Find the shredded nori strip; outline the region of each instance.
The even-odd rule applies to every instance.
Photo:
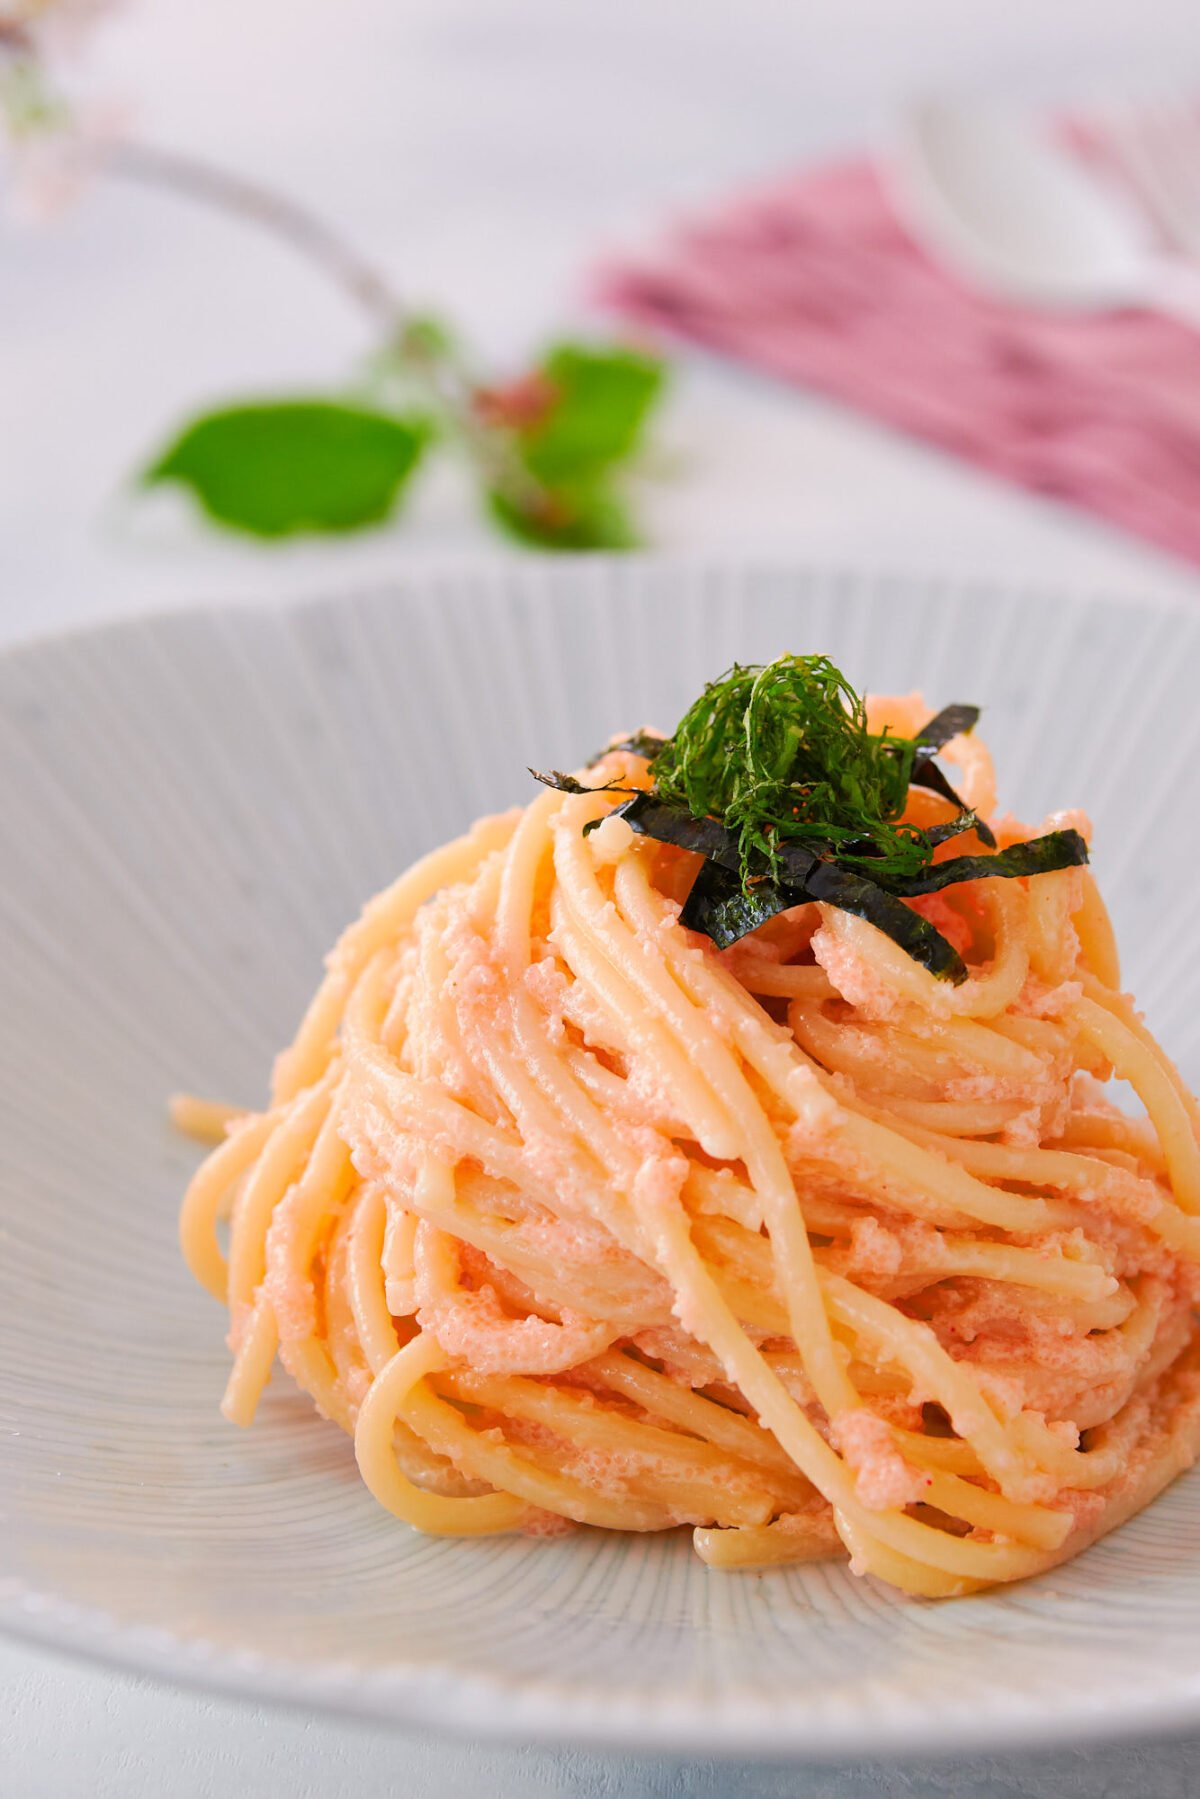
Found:
[[[681,913],[681,922],[708,935],[718,948],[725,948],[780,911],[816,899],[869,920],[931,972],[958,984],[968,973],[961,957],[931,924],[903,901],[975,879],[1018,878],[1087,863],[1086,841],[1074,830],[1054,832],[990,855],[952,857],[916,876],[868,878],[861,870],[846,868],[797,842],[782,845],[777,856],[782,879],[763,874],[744,887],[739,874],[741,860],[737,838],[718,820],[694,816],[658,801],[651,792],[638,792],[607,816],[622,816],[637,833],[704,856],[706,862]],[[972,828],[973,814],[968,813],[940,828],[943,836]]]
[[[942,843],[973,830],[982,836],[987,829],[974,811],[969,809],[960,812],[956,817],[939,824],[925,827],[926,835],[930,843],[936,847]],[[989,831],[986,840],[994,841]]]
[[[961,957],[935,928],[903,901],[967,881],[994,878],[1018,878],[1087,863],[1087,842],[1074,830],[1054,832],[987,856],[960,856],[932,865],[920,875],[867,877],[861,870],[844,867],[796,841],[781,845],[777,857],[782,879],[762,873],[744,887],[740,875],[741,857],[737,837],[717,819],[701,818],[658,800],[652,792],[639,790],[605,817],[622,816],[636,833],[700,855],[706,859],[681,914],[682,923],[709,936],[722,950],[781,911],[814,899],[860,916],[874,924],[930,972],[959,984],[968,974]],[[969,812],[939,828],[939,841],[978,825]],[[568,776],[549,782],[571,792],[594,792]]]
[[[650,792],[640,791],[608,815],[622,817],[636,833],[701,855],[732,870],[736,874],[740,867],[740,854],[736,837],[724,824],[714,818],[696,817],[685,810],[662,803]]]
[[[915,761],[910,778],[911,784],[935,792],[963,810],[964,802],[950,783],[939,765],[928,757],[920,757]],[[981,839],[990,847],[995,848],[995,837],[987,823],[977,817],[975,827]]]
[[[991,878],[1022,878],[1088,863],[1087,841],[1076,830],[1069,829],[1047,833],[1040,837],[1016,844],[989,856],[959,856],[932,865],[921,875],[906,877],[882,877],[889,892],[903,898],[933,893],[963,882]]]
[[[736,872],[716,862],[706,861],[701,864],[680,916],[682,924],[709,937],[718,949],[725,949],[777,914],[805,901],[803,891],[767,879],[754,884],[747,892]]]
[[[860,917],[878,928],[918,963],[938,977],[959,985],[969,977],[964,961],[945,937],[922,915],[856,871],[839,868],[836,864],[821,862],[804,883],[806,897],[830,905]]]
[[[615,752],[624,751],[638,755],[651,762],[665,746],[667,740],[658,734],[647,730],[640,730],[623,739],[609,744],[589,760],[588,767],[594,766],[606,756]]]
[[[911,784],[937,793],[963,810],[963,802],[939,766],[932,758],[955,736],[969,733],[977,723],[980,715],[980,707],[954,703],[942,709],[920,729],[915,740],[917,752],[910,778]],[[985,821],[977,820],[975,827],[982,840],[991,848],[995,847],[994,835]]]
[[[614,781],[593,786],[582,783],[575,777],[557,770],[539,771],[531,767],[527,770],[536,780],[549,787],[568,794],[579,795],[588,793],[613,791],[630,792],[629,788],[621,783]]]
[[[965,963],[943,935],[920,914],[855,871],[817,860],[802,883],[782,883],[767,877],[744,889],[738,874],[723,864],[706,860],[699,871],[680,915],[682,925],[706,934],[718,949],[725,949],[779,913],[809,901],[822,901],[871,922],[934,975],[959,985],[969,975]]]
[[[944,708],[935,715],[918,731],[915,741],[919,753],[926,755],[934,754],[955,736],[970,733],[979,720],[980,707],[962,704],[954,704]]]

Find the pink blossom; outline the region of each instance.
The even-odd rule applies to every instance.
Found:
[[[111,102],[73,104],[55,80],[55,64],[77,52],[89,29],[113,6],[115,0],[0,0],[0,129],[9,142],[5,187],[8,210],[21,219],[44,219],[61,213],[76,197],[102,156],[124,132],[125,110]]]
[[[4,188],[8,211],[22,222],[42,222],[59,216],[75,202],[114,145],[124,136],[129,111],[121,105],[96,103],[76,109],[57,127],[24,132],[10,139]]]
[[[19,42],[25,52],[40,59],[49,59],[76,54],[95,24],[119,4],[119,0],[0,0],[0,38],[9,37]]]

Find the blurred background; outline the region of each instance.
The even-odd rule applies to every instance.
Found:
[[[65,66],[72,89],[123,118],[131,136],[210,158],[307,202],[384,268],[405,299],[451,316],[490,370],[514,370],[548,334],[622,329],[590,304],[598,269],[662,243],[675,221],[719,209],[739,190],[835,159],[886,151],[912,102],[929,94],[1058,114],[1096,103],[1200,94],[1200,23],[1193,0],[1021,0],[965,6],[952,0],[497,0],[206,0],[131,0],[98,18]],[[415,556],[495,548],[460,469],[440,460],[414,482],[402,522],[352,537],[265,546],[198,527],[183,508],[128,504],[122,484],[180,420],[229,396],[333,387],[371,346],[370,330],[345,297],[268,236],[174,197],[99,178],[45,223],[6,216],[0,226],[0,597],[9,631],[206,598],[269,595],[375,578]],[[644,538],[665,551],[786,551],[1017,574],[1037,580],[1190,591],[1190,567],[1102,520],[1066,510],[864,418],[861,411],[698,351],[672,346],[673,381],[655,429],[657,468],[637,500]]]

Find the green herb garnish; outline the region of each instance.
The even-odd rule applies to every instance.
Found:
[[[925,832],[898,821],[906,806],[918,742],[868,730],[863,700],[828,658],[785,656],[763,667],[735,667],[703,691],[654,760],[655,792],[663,802],[718,819],[737,834],[743,885],[757,873],[780,874],[779,848],[790,841],[811,844],[846,865],[868,867],[873,874],[915,874],[929,862],[931,846]]]
[[[637,832],[704,857],[680,919],[724,949],[781,911],[814,899],[867,919],[935,975],[959,984],[968,974],[964,961],[934,926],[904,902],[966,880],[1025,877],[1087,862],[1087,845],[1077,831],[1058,831],[989,855],[932,860],[939,844],[971,830],[994,846],[988,825],[963,805],[933,758],[951,738],[975,726],[978,707],[945,707],[911,739],[869,731],[863,699],[827,657],[787,655],[765,666],[735,667],[705,689],[668,740],[643,732],[614,746],[646,757],[654,780],[613,810]],[[925,830],[902,820],[911,785],[936,791],[960,809],[953,818]],[[567,792],[587,791],[576,779],[553,772],[536,777]]]

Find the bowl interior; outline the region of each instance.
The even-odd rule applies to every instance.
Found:
[[[197,1153],[168,1129],[163,1101],[177,1087],[256,1103],[341,926],[403,865],[480,814],[528,798],[527,765],[572,767],[616,729],[671,724],[708,676],[789,649],[827,649],[859,685],[983,703],[1005,802],[1035,825],[1052,809],[1081,803],[1096,820],[1095,860],[1126,954],[1127,982],[1194,1083],[1200,1076],[1197,958],[1200,637],[1191,617],[1175,612],[844,576],[599,565],[415,579],[388,591],[278,611],[196,612],[32,645],[0,660],[0,839],[9,847],[0,905],[0,1325],[2,1485],[0,1612],[12,1628],[182,1677],[475,1731],[815,1753],[1037,1737],[1183,1720],[1200,1689],[1200,1483],[1186,1477],[1132,1525],[1044,1581],[943,1606],[905,1602],[835,1566],[739,1577],[707,1573],[686,1538],[457,1542],[416,1537],[379,1510],[359,1482],[349,1443],[277,1378],[250,1433],[237,1433],[216,1411],[225,1376],[224,1314],[193,1287],[176,1251],[176,1205]]]

